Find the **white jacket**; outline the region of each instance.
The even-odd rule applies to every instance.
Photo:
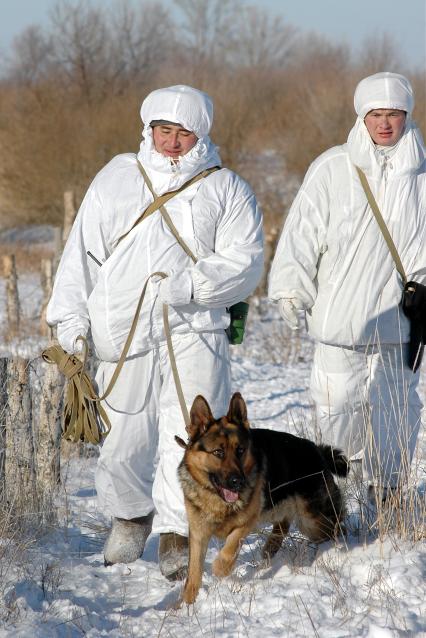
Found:
[[[362,118],[358,117],[346,144],[332,148],[317,158],[310,167],[288,215],[271,269],[268,294],[272,299],[293,298],[300,300],[306,310],[308,328],[311,335],[324,343],[349,346],[376,342],[393,343],[406,342],[409,338],[409,322],[398,309],[403,286],[386,243],[369,206],[354,166],[358,165],[366,174],[379,207],[398,251],[408,278],[424,283],[426,276],[426,182],[425,147],[419,130],[409,118],[403,136],[389,154],[375,147]]]
[[[153,272],[162,271],[170,275],[167,284],[174,302],[169,305],[169,317],[172,334],[225,329],[229,324],[228,306],[247,297],[255,288],[261,276],[263,267],[263,242],[261,214],[252,191],[245,181],[228,169],[222,168],[194,184],[167,202],[166,208],[181,236],[199,260],[195,265],[176,241],[158,210],[137,226],[117,245],[119,238],[129,230],[153,198],[142,177],[134,153],[117,156],[98,173],[85,196],[63,254],[55,279],[53,293],[47,309],[47,322],[58,327],[58,338],[64,349],[71,350],[78,334],[86,335],[90,324],[97,353],[103,361],[118,360],[128,333],[145,280]],[[181,97],[165,107],[164,95],[157,91],[150,95],[151,112],[146,115],[144,137],[138,157],[148,174],[157,195],[176,189],[192,177],[208,167],[220,165],[220,159],[206,132],[207,113],[202,113],[204,119],[186,124],[202,135],[196,144],[174,167],[168,159],[155,151],[149,122],[157,116],[159,100],[163,106],[159,117],[185,125],[195,109],[182,110]],[[159,292],[160,280],[150,282],[129,356],[145,351],[165,338]],[[102,265],[98,265],[86,254],[91,252]]]

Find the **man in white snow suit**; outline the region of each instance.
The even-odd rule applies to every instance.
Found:
[[[180,85],[152,91],[142,103],[143,138],[138,154],[122,154],[112,159],[96,176],[83,201],[61,259],[47,313],[49,325],[56,325],[59,343],[68,353],[78,350],[77,336],[86,334],[90,326],[100,364],[96,377],[100,396],[111,377],[127,337],[143,285],[150,274],[160,271],[168,275],[167,279],[151,278],[131,347],[117,382],[104,405],[113,426],[101,449],[95,477],[99,506],[113,516],[113,525],[104,549],[105,563],[131,562],[141,556],[150,531],[160,534],[159,560],[162,573],[171,580],[184,577],[187,564],[188,528],[177,472],[182,453],[173,436],[186,437],[185,426],[172,374],[162,316],[163,302],[168,305],[170,328],[178,372],[188,410],[197,394],[203,394],[217,416],[226,412],[230,397],[229,343],[225,330],[229,324],[229,306],[246,298],[255,289],[263,270],[263,244],[261,215],[251,188],[236,174],[221,166],[220,156],[209,138],[214,108],[208,95],[191,87]],[[179,244],[158,210],[127,232],[154,199],[138,163],[147,174],[156,196],[175,190],[206,169],[220,167],[183,190],[164,205],[182,240],[196,256],[196,264]]]
[[[410,326],[401,309],[403,282],[368,202],[355,166],[364,172],[399,255],[408,279],[424,283],[426,278],[426,199],[425,146],[420,132],[411,118],[414,102],[412,88],[408,80],[399,74],[384,72],[363,79],[356,88],[354,102],[357,119],[345,144],[330,149],[317,158],[310,167],[285,223],[270,274],[269,295],[278,305],[281,316],[293,329],[297,329],[305,313],[309,333],[317,340],[311,377],[311,393],[316,406],[318,424],[324,441],[341,448],[353,459],[363,458],[363,471],[372,492],[385,500],[390,488],[396,488],[406,480],[419,431],[421,404],[416,390],[420,376],[408,367],[406,355]]]

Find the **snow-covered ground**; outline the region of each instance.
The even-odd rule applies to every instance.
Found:
[[[19,541],[9,542],[9,553],[0,569],[0,636],[40,638],[85,636],[190,638],[244,638],[353,637],[388,638],[426,635],[426,605],[425,586],[426,560],[424,519],[418,522],[416,532],[399,535],[392,528],[380,539],[376,528],[367,534],[364,517],[366,513],[354,500],[350,501],[349,533],[346,539],[316,547],[306,542],[295,529],[270,565],[262,563],[259,550],[263,537],[262,531],[249,537],[243,547],[234,574],[221,581],[211,575],[211,565],[217,551],[217,542],[212,542],[208,552],[202,588],[194,606],[177,610],[171,608],[180,595],[181,584],[171,584],[160,575],[156,558],[159,537],[150,536],[142,559],[132,564],[103,567],[102,545],[109,521],[97,510],[93,478],[97,455],[87,453],[82,457],[73,455],[62,464],[63,481],[58,496],[58,524],[17,556],[12,554]],[[288,332],[264,299],[251,308],[251,318],[245,343],[232,349],[233,385],[246,399],[252,425],[315,436],[313,413],[308,390],[312,345],[306,335],[296,336]],[[416,499],[424,505],[426,478],[426,440],[424,426],[420,434],[413,476]],[[26,282],[23,303],[37,294],[37,282]],[[35,356],[37,340],[26,343],[26,353]],[[422,398],[426,403],[425,378],[420,386]],[[4,307],[0,288],[0,316]]]

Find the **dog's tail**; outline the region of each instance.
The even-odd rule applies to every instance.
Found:
[[[343,477],[347,476],[349,472],[349,462],[347,458],[344,454],[340,449],[334,448],[328,445],[319,445],[319,447],[325,460],[327,466],[330,471],[334,474],[338,476]]]

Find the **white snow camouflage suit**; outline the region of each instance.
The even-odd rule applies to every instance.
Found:
[[[400,308],[402,280],[369,205],[355,169],[356,164],[364,171],[399,254],[408,278],[424,284],[426,277],[426,181],[425,148],[420,131],[410,117],[413,104],[411,87],[405,77],[390,73],[380,73],[365,79],[359,84],[355,94],[355,107],[358,117],[346,144],[332,148],[317,158],[310,167],[286,221],[270,273],[269,296],[276,301],[282,298],[298,299],[305,310],[308,329],[317,342],[311,378],[311,393],[316,404],[318,421],[324,440],[340,447],[354,457],[364,454],[366,472],[371,481],[378,479],[385,484],[394,485],[411,460],[419,428],[421,404],[416,391],[419,374],[414,374],[404,365],[406,344],[409,339],[409,323]],[[407,116],[404,134],[393,148],[376,147],[365,126],[364,117],[371,109],[405,109]]]
[[[68,351],[74,351],[76,336],[87,333],[90,324],[98,356],[102,360],[96,377],[101,394],[111,376],[129,330],[143,285],[148,275],[156,271],[164,271],[170,276],[162,282],[151,280],[130,351],[116,385],[105,406],[113,426],[101,450],[96,475],[96,485],[100,507],[121,518],[143,516],[155,508],[153,531],[188,534],[182,495],[176,473],[182,454],[174,439],[175,434],[187,437],[171,372],[165,339],[159,290],[161,285],[168,285],[169,317],[177,365],[188,410],[197,394],[204,395],[218,416],[226,411],[231,394],[228,342],[224,329],[229,325],[228,306],[247,297],[257,285],[263,269],[263,243],[261,215],[253,193],[247,183],[225,167],[192,185],[167,203],[166,208],[180,235],[199,260],[195,265],[175,239],[158,211],[142,222],[117,245],[119,238],[128,231],[153,199],[137,166],[137,157],[146,171],[157,195],[176,189],[204,169],[221,164],[218,154],[208,135],[212,120],[212,104],[207,95],[190,87],[178,86],[152,92],[142,103],[143,138],[138,155],[124,154],[115,157],[96,176],[83,201],[60,262],[47,312],[48,323],[56,325],[59,342]],[[175,164],[155,150],[150,123],[153,119],[174,122],[195,133],[198,139],[194,147]],[[102,263],[101,267],[87,256],[88,250]]]

